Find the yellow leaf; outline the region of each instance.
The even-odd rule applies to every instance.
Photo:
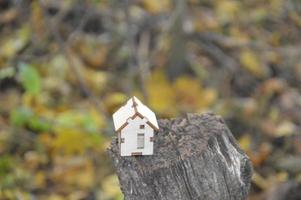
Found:
[[[277,126],[275,135],[280,137],[283,136],[287,136],[293,134],[296,129],[296,127],[292,122],[288,121],[285,121],[281,123]]]
[[[211,89],[204,89],[201,85],[201,83],[197,80],[187,76],[182,76],[184,77],[179,77],[174,84],[174,89],[177,96],[177,101],[179,105],[182,109],[184,111],[197,111],[202,110],[209,107],[215,100],[217,95],[215,90]]]
[[[217,1],[216,6],[217,4],[216,11],[217,15],[219,18],[221,20],[225,22],[229,21],[230,20],[234,19],[238,12],[240,8],[239,3],[238,1],[230,0],[223,0],[221,1]]]
[[[79,191],[73,191],[70,195],[69,194],[67,199],[70,200],[76,200],[87,199],[89,194],[89,191],[77,190]]]
[[[81,71],[84,76],[84,80],[85,79],[87,84],[90,89],[93,89],[93,93],[96,94],[97,94],[103,91],[106,86],[107,78],[108,76],[106,72],[98,71],[86,67],[82,67],[84,68],[81,68]]]
[[[44,188],[46,185],[46,181],[45,172],[41,171],[38,171],[35,175],[34,179],[36,187],[40,188]]]
[[[73,176],[70,174],[72,176],[68,177],[70,178],[70,182],[79,186],[82,188],[88,188],[92,186],[94,182],[95,179],[94,178],[95,176],[93,164],[91,162],[87,162],[87,163],[74,171]]]
[[[267,1],[270,9],[270,13],[274,15],[274,16],[278,16],[279,15],[279,11],[280,13],[282,8],[283,8],[285,1],[279,0],[269,0]]]
[[[53,141],[52,140],[52,145],[55,152],[58,153],[62,153],[68,155],[79,154],[83,154],[88,148],[93,146],[94,144],[93,139],[90,134],[86,133],[83,133],[78,130],[74,129],[58,129],[57,131],[57,135]]]
[[[112,113],[116,111],[120,106],[126,102],[127,98],[128,97],[124,94],[119,92],[114,92],[112,93],[111,93],[104,99],[104,103],[106,107],[109,111],[110,112]]]
[[[56,184],[61,184],[72,185],[77,186],[84,189],[87,188],[91,188],[95,182],[95,168],[91,160],[90,161],[87,157],[79,156],[61,156],[55,155],[53,162],[54,167],[52,171],[50,173],[49,178]]]
[[[154,14],[157,14],[162,12],[167,11],[170,9],[171,5],[171,1],[169,0],[143,0],[143,5],[146,10]]]
[[[277,180],[277,182],[286,182],[288,179],[288,172],[283,171],[278,173],[277,173],[275,177]]]
[[[269,117],[267,118],[271,119],[271,121],[275,122],[279,121],[280,115],[281,117],[280,112],[278,107],[272,107],[271,106],[270,111],[268,115]]]
[[[119,183],[118,179],[116,175],[111,175],[104,179],[103,184],[103,188],[105,199],[114,199],[119,200],[123,199],[123,196],[119,188]]]
[[[246,151],[250,150],[251,140],[251,138],[249,134],[247,134],[243,135],[243,136],[239,138],[239,143],[241,148],[245,151]]]
[[[29,40],[30,36],[30,27],[28,24],[24,24],[15,34],[16,35],[11,36],[11,34],[9,38],[4,39],[2,44],[0,44],[0,53],[1,57],[9,58],[13,56],[20,50],[24,47]]]
[[[217,98],[217,91],[215,89],[207,88],[209,89],[204,89],[203,93],[202,94],[202,100],[200,102],[200,107],[203,108],[207,108],[215,102]]]
[[[230,44],[228,45],[234,45],[234,46],[238,44],[241,45],[246,45],[250,40],[249,34],[244,30],[238,27],[234,26],[230,26],[229,29],[229,33],[233,39],[233,40],[229,42]]]
[[[267,181],[259,174],[256,172],[254,172],[252,178],[252,182],[257,186],[262,189],[266,189],[269,185]]]
[[[62,196],[55,194],[50,194],[47,198],[47,200],[63,200],[66,199]]]
[[[79,56],[84,63],[91,67],[96,68],[101,68],[106,67],[106,62],[109,46],[97,37],[89,36],[87,37],[83,37],[75,38],[72,42],[71,47],[72,45],[72,50]]]
[[[37,39],[41,40],[42,38],[42,36],[44,36],[47,29],[44,23],[45,21],[41,7],[38,2],[32,2],[31,7],[31,16],[30,16],[32,27],[35,33],[35,39]]]
[[[93,123],[96,127],[96,128],[101,129],[99,128],[105,127],[106,123],[105,122],[104,116],[99,112],[93,108],[91,108],[90,112],[89,110],[89,114],[91,117],[91,121],[92,119]]]
[[[155,71],[147,81],[146,87],[147,89],[150,107],[154,109],[157,112],[164,116],[168,117],[175,116],[177,113],[175,100],[176,100],[174,91],[172,86],[166,78],[163,71]]]
[[[261,64],[259,59],[255,53],[249,50],[243,50],[240,56],[240,61],[242,65],[244,68],[255,76],[258,77],[263,77],[265,74],[265,70],[263,65]]]
[[[183,110],[191,110],[191,111],[196,109],[199,107],[199,103],[201,100],[201,93],[203,89],[200,84],[199,81],[186,76],[182,76],[184,77],[179,77],[176,81],[174,85],[176,94],[177,94],[177,99],[179,103],[183,108]]]

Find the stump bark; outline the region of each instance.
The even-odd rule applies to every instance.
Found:
[[[120,157],[116,137],[113,141],[108,151],[116,169],[122,191],[126,200],[197,200],[201,199],[210,200],[239,200],[246,199],[249,190],[252,171],[251,162],[244,152],[240,149],[231,133],[221,118],[209,113],[200,115],[198,114],[188,114],[186,118],[180,118],[169,120],[159,120],[159,124],[160,130],[155,134],[154,143],[154,155],[150,156]]]

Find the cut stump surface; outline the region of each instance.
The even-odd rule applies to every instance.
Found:
[[[170,120],[159,120],[159,124],[160,130],[155,133],[154,144],[154,155],[148,156],[120,157],[117,139],[114,139],[108,152],[114,163],[125,200],[197,200],[201,199],[208,200],[242,200],[247,198],[251,180],[252,170],[251,162],[244,152],[240,149],[231,133],[222,118],[209,113],[203,114],[188,114],[186,118],[178,118]]]

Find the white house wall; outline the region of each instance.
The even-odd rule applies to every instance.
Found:
[[[146,123],[148,119],[144,118],[142,119],[138,116],[133,119],[128,119],[128,125],[124,128],[121,131],[121,138],[124,138],[124,142],[120,144],[120,148],[121,156],[131,156],[133,152],[134,153],[142,153],[142,155],[152,155],[153,153],[153,142],[150,141],[153,136],[154,132],[154,130]],[[144,133],[145,140],[144,147],[143,149],[137,149],[137,134],[140,133]],[[145,125],[145,129],[140,129],[140,125]]]

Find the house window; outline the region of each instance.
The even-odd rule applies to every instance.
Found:
[[[140,125],[140,129],[145,129],[145,125]]]
[[[137,149],[143,149],[144,147],[144,139],[145,137],[143,133],[138,133],[137,138]]]

